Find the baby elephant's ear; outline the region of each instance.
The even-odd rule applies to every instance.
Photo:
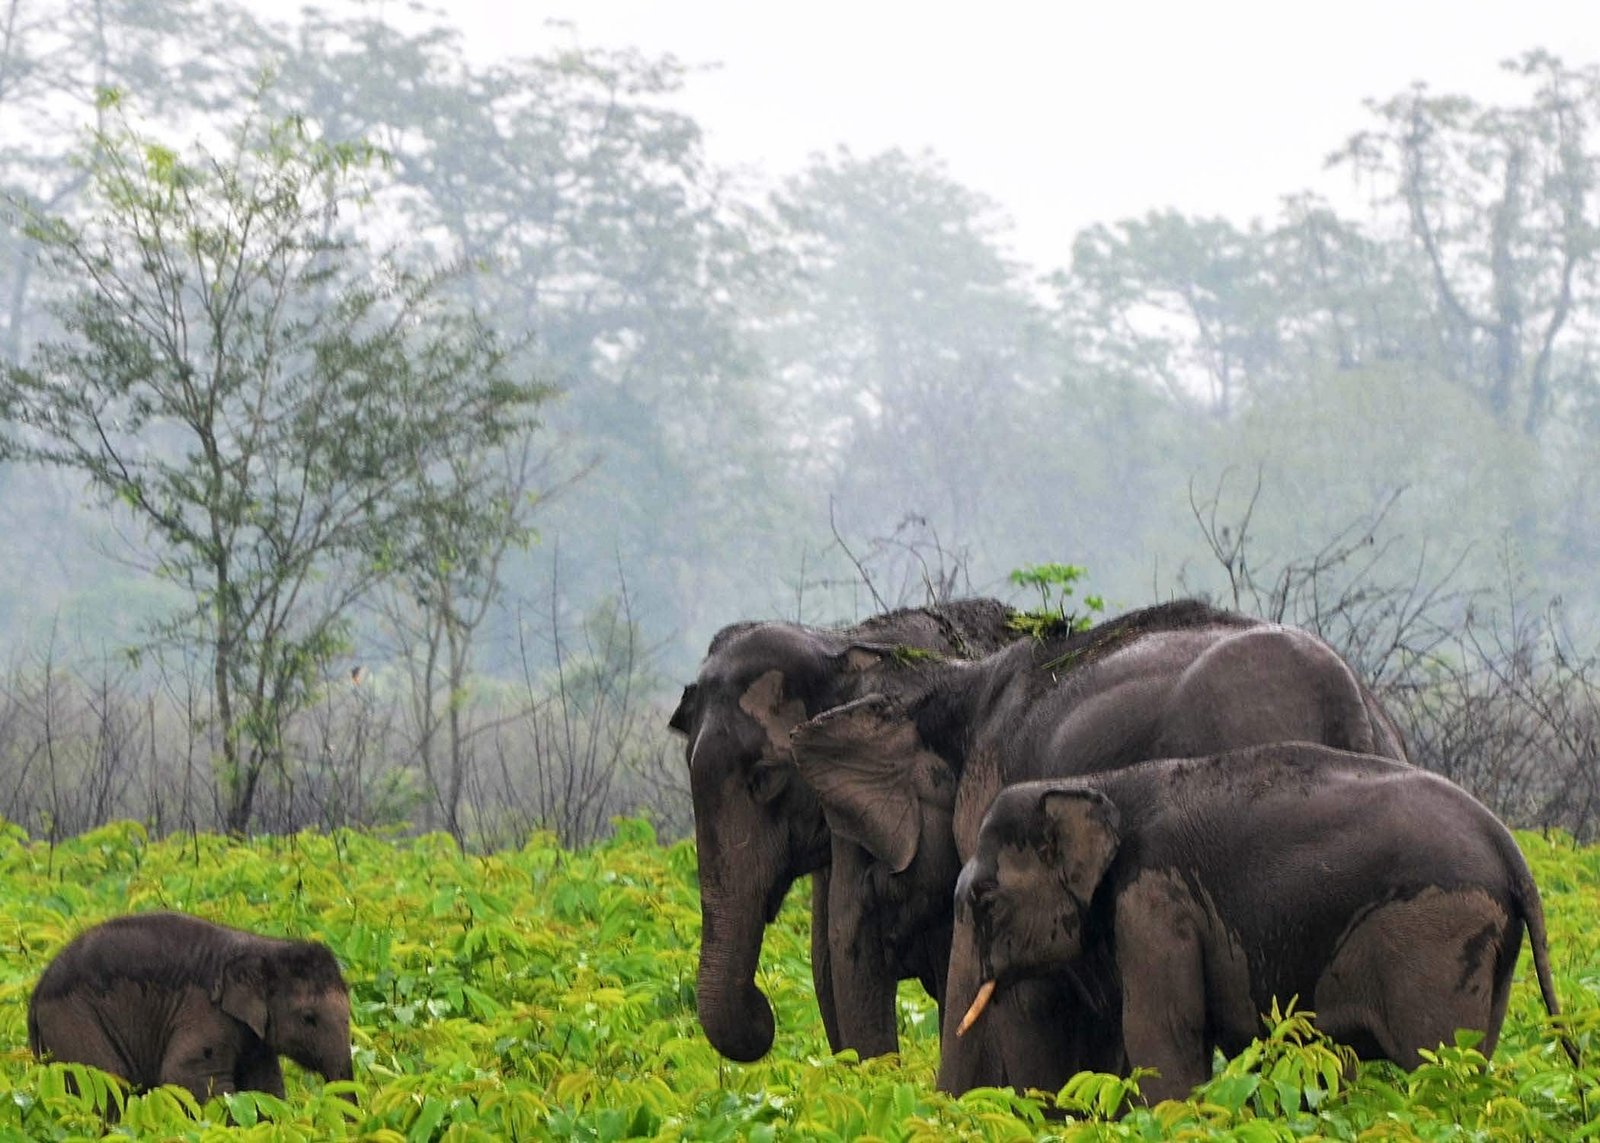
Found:
[[[211,999],[223,1012],[244,1024],[260,1039],[267,1040],[268,1009],[268,967],[263,957],[257,954],[247,954],[229,962],[213,988]]]
[[[1120,846],[1120,816],[1115,805],[1099,790],[1073,786],[1049,788],[1040,795],[1039,809],[1046,822],[1048,835],[1054,842],[1061,877],[1069,891],[1081,902],[1088,904]]]

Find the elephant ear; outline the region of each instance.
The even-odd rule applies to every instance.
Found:
[[[1053,863],[1067,889],[1081,902],[1087,905],[1116,854],[1120,844],[1120,815],[1114,803],[1098,790],[1074,786],[1049,788],[1041,794],[1039,808],[1047,827],[1047,836],[1055,848]]]
[[[223,1012],[244,1024],[260,1039],[266,1041],[269,1015],[268,994],[269,967],[265,958],[258,954],[249,953],[236,958],[225,967],[213,988],[211,999]]]
[[[762,673],[739,697],[739,707],[760,725],[768,740],[768,747],[752,769],[750,775],[752,792],[759,803],[771,802],[785,790],[794,770],[790,744],[792,730],[808,717],[803,700],[788,694],[785,673],[775,669]]]
[[[687,736],[698,695],[698,683],[691,683],[685,686],[680,702],[669,720],[668,726],[672,730]]]
[[[765,672],[749,685],[739,699],[739,707],[760,724],[778,753],[789,743],[792,730],[807,718],[804,700],[787,694],[784,672],[774,669]]]
[[[856,642],[848,645],[839,656],[840,665],[845,673],[851,674],[863,673],[880,665],[895,653],[897,647],[887,644]]]
[[[835,834],[860,845],[898,873],[908,868],[916,854],[922,825],[916,778],[920,757],[925,751],[914,722],[883,695],[873,694],[828,711],[799,726],[793,734],[794,755],[801,774],[820,797],[828,825]]]

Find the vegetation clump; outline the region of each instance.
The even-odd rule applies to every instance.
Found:
[[[1076,584],[1087,576],[1087,569],[1081,566],[1053,562],[1039,565],[1029,565],[1012,570],[1008,578],[1013,585],[1036,590],[1039,596],[1039,605],[1036,609],[1014,611],[1009,620],[1009,627],[1042,642],[1058,634],[1089,630],[1093,623],[1092,615],[1105,613],[1105,602],[1099,594],[1084,596],[1084,612],[1066,610],[1068,601],[1074,594]]]

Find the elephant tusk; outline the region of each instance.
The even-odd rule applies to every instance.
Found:
[[[983,982],[971,1006],[958,1026],[956,1034],[959,1037],[965,1034],[986,1008],[992,997],[996,987],[996,983],[993,979]]]

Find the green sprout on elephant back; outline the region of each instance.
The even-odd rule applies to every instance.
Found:
[[[899,644],[894,647],[891,656],[894,663],[900,666],[911,666],[930,663],[942,663],[948,661],[948,657],[936,651],[906,644]]]
[[[1093,615],[1105,613],[1104,599],[1096,594],[1083,596],[1084,612],[1068,611],[1068,601],[1073,597],[1076,584],[1087,577],[1087,569],[1078,565],[1054,563],[1036,565],[1026,565],[1011,572],[1008,578],[1011,583],[1021,587],[1031,587],[1039,592],[1039,607],[1029,610],[1018,610],[1008,622],[1013,629],[1037,639],[1065,630],[1078,631],[1086,630],[1094,624]]]

